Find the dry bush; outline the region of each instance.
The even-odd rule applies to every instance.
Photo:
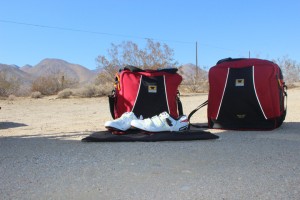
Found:
[[[72,90],[68,88],[67,88],[63,90],[58,93],[57,98],[63,99],[68,98],[73,94]]]
[[[119,67],[123,67],[127,65],[131,65],[136,66],[143,69],[150,69],[167,68],[171,66],[177,66],[178,62],[174,60],[174,50],[166,44],[154,41],[150,39],[147,39],[147,42],[144,48],[139,47],[138,44],[131,41],[125,41],[120,44],[111,44],[111,48],[107,50],[108,56],[100,55],[96,58],[98,64],[98,68],[106,72],[111,79],[114,79],[114,77],[119,68]]]
[[[16,96],[14,95],[9,95],[8,98],[9,101],[14,101],[16,98]]]
[[[287,56],[283,56],[282,58],[278,58],[277,60],[273,60],[273,62],[277,63],[280,67],[283,73],[284,79],[287,85],[291,87],[293,87],[294,83],[298,82],[300,79],[300,64],[296,61],[292,59]]]
[[[4,96],[6,97],[12,94],[16,94],[19,90],[20,86],[21,85],[19,80],[17,78],[13,77],[8,77],[6,73],[7,72],[1,71],[0,74],[0,96]]]
[[[31,94],[31,89],[29,84],[23,84],[25,85],[21,85],[19,89],[15,94],[17,97],[21,97],[21,96],[25,97],[29,97]]]
[[[94,94],[94,89],[90,86],[86,86],[82,88],[78,88],[74,90],[73,91],[73,95],[79,97],[85,98],[87,97],[89,98],[93,96]]]
[[[61,84],[59,82],[55,77],[51,76],[47,77],[40,77],[33,81],[31,89],[33,92],[37,91],[41,93],[43,95],[52,95],[57,93],[60,89]]]
[[[31,91],[37,91],[41,92],[42,95],[52,95],[56,94],[60,91],[66,88],[69,88],[77,84],[79,82],[76,80],[70,79],[62,75],[53,74],[46,77],[39,77],[34,81],[33,82],[31,86]]]
[[[37,92],[32,92],[31,94],[31,98],[38,99],[36,98],[41,98],[42,96],[41,92],[35,91]]]
[[[103,84],[101,85],[88,85],[84,87],[73,90],[73,95],[79,97],[85,98],[98,97],[105,96],[110,94],[112,89],[112,85],[110,84]]]
[[[207,81],[202,81],[204,82],[199,82],[196,84],[181,84],[180,87],[180,91],[186,93],[204,93],[208,92],[209,88],[209,85]]]
[[[101,72],[97,75],[97,76],[94,82],[94,84],[98,86],[99,85],[104,85],[108,83],[113,84],[115,80],[115,73],[113,77],[108,73],[105,71]]]

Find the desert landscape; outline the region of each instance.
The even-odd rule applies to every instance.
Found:
[[[95,131],[105,130],[103,124],[111,118],[106,97],[96,98],[80,98],[58,99],[54,96],[50,96],[39,99],[33,99],[29,97],[18,97],[8,100],[0,100],[0,193],[1,199],[173,199],[300,199],[300,193],[300,103],[300,88],[288,89],[288,110],[286,120],[280,128],[270,131],[235,131],[207,130],[218,135],[220,139],[214,140],[171,142],[85,143],[80,140]],[[188,95],[181,96],[186,115],[208,98],[206,94]],[[192,122],[199,123],[206,123],[206,108],[193,115]]]

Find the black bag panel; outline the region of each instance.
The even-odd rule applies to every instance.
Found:
[[[210,128],[223,129],[242,130],[271,130],[276,128],[280,126],[283,122],[283,120],[274,119],[257,121],[258,120],[250,121],[246,121],[242,120],[238,121],[239,120],[233,121],[221,121],[209,119],[209,126]]]
[[[240,68],[231,68],[229,72],[226,87],[217,119],[213,123],[224,128],[238,128],[236,129],[245,128],[249,128],[262,127],[269,126],[271,122],[267,121],[263,113],[257,98],[253,81],[253,69],[251,65],[250,67]]]
[[[164,76],[158,76],[150,77],[142,76],[141,84],[139,90],[137,98],[134,106],[132,110],[138,118],[141,115],[145,118],[153,117],[154,116],[165,111],[169,113],[169,109],[166,96]],[[147,115],[144,114],[147,113]]]

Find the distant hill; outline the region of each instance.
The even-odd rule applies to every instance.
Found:
[[[59,59],[52,59],[48,58],[43,60],[34,66],[30,65],[26,65],[21,67],[14,65],[0,64],[0,72],[4,72],[7,77],[9,78],[13,77],[17,79],[26,85],[28,85],[34,80],[38,77],[43,76],[49,76],[54,74],[57,75],[64,75],[66,79],[77,80],[81,84],[89,83],[94,81],[96,77],[100,70],[90,70],[82,66],[77,64],[73,64],[63,60]],[[196,66],[192,64],[186,64],[179,67],[178,71],[183,77],[183,83],[190,80],[195,77],[196,70]],[[198,67],[199,73],[200,81],[207,81],[207,71],[206,71]]]
[[[20,67],[20,71],[21,70],[25,72],[27,72],[27,70],[29,70],[34,66],[30,65],[26,64],[28,65],[26,65],[22,67]]]
[[[23,84],[29,84],[33,79],[33,77],[29,74],[21,70],[18,66],[14,65],[0,64],[0,73],[1,73],[8,79],[12,79],[12,78],[16,79],[22,83]]]
[[[41,61],[41,62],[34,66],[27,65],[23,67],[19,68],[34,77],[46,76],[53,75],[57,75],[57,74],[66,76],[65,77],[65,78],[74,79],[78,81],[80,83],[85,83],[90,82],[94,80],[96,76],[96,73],[82,66],[77,64],[73,64],[69,63],[66,61],[58,59],[49,59],[49,58]]]

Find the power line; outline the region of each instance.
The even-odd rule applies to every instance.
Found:
[[[66,31],[79,32],[92,34],[105,35],[109,36],[122,37],[140,39],[146,40],[149,39],[159,41],[169,42],[180,43],[192,44],[193,42],[182,41],[172,40],[160,39],[156,38],[144,37],[129,35],[119,34],[103,32],[93,31],[80,29],[70,28],[65,27],[53,26],[37,24],[22,22],[13,21],[0,19],[0,22],[5,23],[21,25],[36,27],[40,28],[44,28],[60,30]]]
[[[195,43],[193,42],[187,41],[183,41],[173,40],[163,39],[147,37],[136,36],[132,35],[128,35],[116,33],[112,33],[104,32],[94,31],[79,29],[65,27],[55,26],[44,25],[40,24],[36,24],[24,22],[15,21],[7,20],[0,19],[0,22],[4,23],[20,25],[29,26],[40,28],[44,28],[60,30],[65,31],[78,32],[92,34],[103,35],[115,37],[131,38],[145,40],[149,39],[157,41],[166,42],[177,43],[193,45]],[[197,43],[200,44],[202,46],[206,46],[211,48],[218,49],[235,52],[240,52],[242,51],[226,48],[222,47],[204,43]]]

